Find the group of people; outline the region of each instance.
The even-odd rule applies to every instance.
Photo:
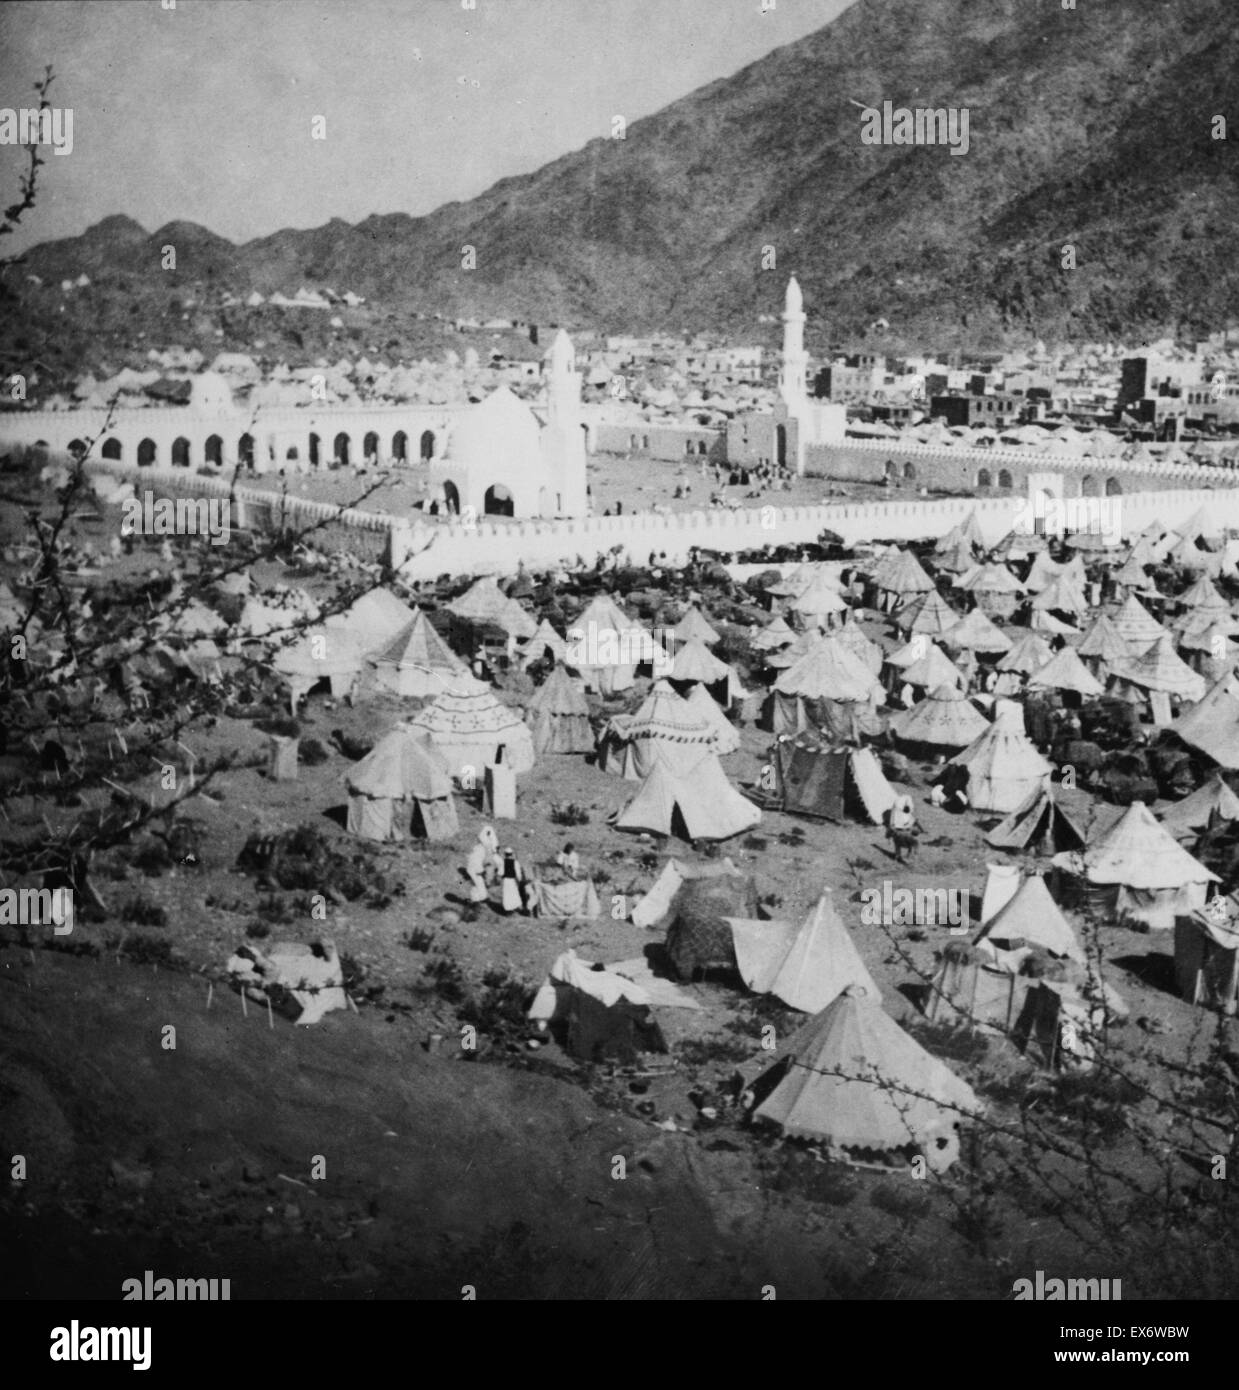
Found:
[[[469,902],[479,905],[490,902],[491,885],[498,884],[500,891],[500,910],[506,915],[530,915],[533,909],[533,890],[524,868],[512,847],[499,848],[497,834],[491,825],[482,825],[462,872],[470,884]],[[566,842],[556,858],[556,866],[573,882],[580,877],[581,868],[579,855],[572,842]]]

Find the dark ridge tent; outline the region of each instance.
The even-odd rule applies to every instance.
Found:
[[[746,875],[726,874],[712,877],[692,879],[683,883],[676,896],[674,907],[675,915],[669,927],[665,941],[665,951],[678,976],[692,978],[708,971],[737,971],[733,931],[728,918],[757,919],[758,901],[754,881]]]
[[[593,1063],[614,1062],[630,1065],[636,1062],[639,1052],[667,1053],[668,1048],[664,1037],[648,1006],[634,1004],[622,998],[609,1005],[581,990],[575,990],[572,995],[568,1010],[565,1044],[566,1050],[579,1059]]]
[[[556,665],[547,680],[537,691],[527,707],[525,717],[532,730],[535,751],[571,754],[593,752],[595,742],[587,701],[581,686],[568,675],[563,666]]]
[[[1174,962],[1176,983],[1181,996],[1192,1004],[1200,1004],[1233,1016],[1239,1009],[1239,927],[1233,919],[1216,917],[1208,911],[1198,910],[1186,915],[1177,916],[1175,921]],[[1232,906],[1231,900],[1219,897],[1211,901]]]
[[[780,738],[773,747],[771,758],[774,774],[776,808],[785,812],[840,822],[849,818],[881,824],[885,813],[895,804],[895,796],[871,749],[851,746],[836,747],[807,735]]]
[[[1050,854],[1083,849],[1087,841],[1087,830],[1074,813],[1064,804],[1055,786],[1051,784],[1034,790],[1022,805],[1004,819],[987,834],[986,841],[992,848]]]

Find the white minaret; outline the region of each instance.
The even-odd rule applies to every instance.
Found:
[[[547,355],[547,421],[543,434],[543,452],[548,471],[551,496],[547,501],[547,515],[584,516],[586,512],[586,447],[581,408],[582,378],[575,365],[575,349],[566,332],[560,328]]]
[[[803,296],[794,274],[788,282],[783,315],[784,335],[779,390],[781,399],[793,417],[799,417],[807,403],[806,378],[809,357],[804,348],[804,329],[806,321],[803,305]]]

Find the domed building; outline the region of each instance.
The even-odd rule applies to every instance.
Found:
[[[575,353],[569,337],[560,329],[547,356],[546,400],[537,411],[502,385],[482,401],[454,412],[443,459],[435,462],[443,494],[450,508],[463,514],[526,517],[580,516],[586,512],[586,441],[580,409],[581,376],[575,369]]]

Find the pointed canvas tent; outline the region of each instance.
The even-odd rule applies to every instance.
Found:
[[[1028,948],[1036,947],[1080,964],[1086,964],[1086,958],[1072,927],[1051,895],[1044,879],[1036,874],[1024,879],[1012,897],[980,930],[972,943],[999,964],[1007,966],[1016,974]]]
[[[1198,702],[1206,694],[1206,683],[1204,677],[1189,667],[1176,653],[1173,638],[1166,632],[1140,656],[1121,663],[1116,663],[1112,669],[1112,682],[1115,688],[1136,687],[1140,690],[1172,694],[1190,702]]]
[[[961,589],[971,594],[977,607],[988,616],[1009,617],[1015,610],[1024,591],[1024,587],[1004,565],[991,563],[979,566],[958,584]]]
[[[742,685],[734,669],[714,656],[702,642],[691,638],[677,652],[670,673],[671,681],[683,683],[700,683],[725,708],[744,695]]]
[[[906,605],[896,614],[896,624],[905,631],[935,636],[948,632],[961,618],[936,589],[923,598]]]
[[[695,641],[702,643],[708,647],[714,645],[720,640],[720,636],[704,617],[699,608],[694,605],[689,607],[685,614],[672,630],[672,636],[677,644]]]
[[[364,593],[342,613],[330,615],[325,621],[328,628],[347,630],[365,655],[371,656],[384,649],[395,636],[413,623],[418,614],[385,589],[375,588]]]
[[[875,1000],[881,996],[833,902],[833,894],[827,888],[803,922],[760,921],[730,917],[726,919],[732,928],[738,969],[746,987],[758,994],[771,994],[790,1008],[816,1015],[851,985],[861,985]]]
[[[447,605],[448,609],[458,616],[479,624],[486,623],[497,626],[516,638],[532,638],[537,628],[532,618],[519,604],[502,593],[494,577],[487,576],[477,580],[468,591]]]
[[[805,626],[823,628],[827,626],[834,615],[846,611],[847,605],[836,584],[831,582],[823,572],[816,573],[809,585],[790,600],[789,609],[797,614]]]
[[[1173,732],[1186,743],[1204,753],[1223,768],[1230,770],[1239,769],[1239,685],[1230,673],[1220,678],[1199,702],[1183,713],[1172,725]]]
[[[523,669],[549,654],[552,659],[558,663],[566,661],[567,645],[565,641],[548,620],[543,619],[521,652],[520,663]]]
[[[397,841],[407,838],[408,833],[435,841],[448,838],[459,829],[448,765],[426,738],[406,726],[399,726],[381,738],[370,752],[349,770],[345,779],[349,795],[347,827],[350,833],[370,840]]]
[[[1148,611],[1133,594],[1130,594],[1112,620],[1121,638],[1136,652],[1141,652],[1165,634],[1166,630]]]
[[[711,728],[715,735],[715,751],[721,756],[736,752],[741,746],[740,731],[730,722],[719,705],[702,684],[693,684],[684,698],[689,707]]]
[[[1100,677],[1106,676],[1114,663],[1128,660],[1135,654],[1114,626],[1110,618],[1104,614],[1098,614],[1075,649],[1078,656]]]
[[[1083,849],[1087,841],[1087,832],[1083,823],[1064,802],[1061,793],[1055,784],[1049,784],[1035,789],[1021,805],[987,834],[986,841],[992,848],[1051,854]]]
[[[963,687],[966,683],[963,673],[950,660],[936,643],[930,642],[921,656],[903,670],[901,679],[906,684],[926,690],[935,690],[945,685]]]
[[[776,617],[762,629],[751,639],[750,644],[756,651],[776,651],[794,643],[797,635],[781,616]]]
[[[1185,838],[1208,826],[1212,818],[1228,821],[1239,820],[1239,798],[1218,771],[1207,783],[1180,800],[1159,815],[1162,825],[1177,838]]]
[[[876,676],[880,673],[884,658],[882,648],[867,637],[857,622],[846,622],[831,634],[837,642],[858,657],[865,666]]]
[[[785,1136],[823,1141],[841,1156],[921,1147],[934,1150],[927,1155],[934,1167],[944,1146],[948,1160],[955,1148],[949,1141],[958,1120],[976,1115],[982,1108],[971,1088],[907,1034],[884,1012],[879,1002],[854,985],[849,988],[795,1034],[779,1062],[753,1089],[761,1098],[753,1111],[754,1117],[777,1125]]]
[[[620,813],[615,822],[617,829],[663,835],[677,835],[688,840],[723,840],[752,828],[761,821],[761,811],[731,786],[715,754],[707,753],[686,775],[677,776],[661,763],[656,763],[636,794]]]
[[[945,645],[961,651],[968,650],[980,653],[1007,653],[1012,645],[1010,638],[978,607],[969,611],[961,621],[944,634],[942,640]]]
[[[904,743],[961,750],[978,738],[989,728],[989,723],[957,687],[945,684],[936,688],[922,701],[911,708],[892,717],[890,723],[891,732]]]
[[[466,667],[439,635],[423,612],[418,612],[412,622],[400,631],[371,659],[377,688],[405,697],[432,697],[441,693],[468,673]]]
[[[598,743],[598,765],[602,770],[618,774],[629,780],[643,780],[658,765],[664,766],[676,776],[684,775],[697,765],[703,755],[717,750],[717,733],[701,714],[678,695],[667,681],[661,680],[654,684],[645,700],[633,715],[615,715],[608,723]]]
[[[1029,632],[1019,637],[1009,652],[999,659],[995,666],[998,671],[1029,675],[1038,670],[1050,661],[1053,654],[1047,642],[1036,634]]]
[[[935,583],[912,552],[908,550],[901,550],[890,564],[884,565],[876,581],[880,589],[893,594],[906,601],[910,595],[927,594],[935,590]]]
[[[968,768],[968,796],[970,805],[976,810],[1009,813],[1021,806],[1034,792],[1048,783],[1052,768],[1018,725],[1004,719],[989,726],[974,743],[950,760],[951,764]]]
[[[501,704],[488,685],[466,675],[408,721],[412,727],[427,730],[432,743],[445,758],[453,776],[480,784],[482,769],[497,763],[502,748],[502,762],[515,773],[527,772],[534,766],[535,758],[531,732],[515,711]]]
[[[1177,912],[1186,914],[1204,905],[1207,884],[1218,881],[1217,876],[1181,847],[1141,801],[1133,802],[1115,826],[1086,850],[1083,859],[1086,879],[1092,884],[1115,891],[1114,910],[1119,920],[1129,919],[1157,929],[1171,929]]]
[[[783,812],[840,821],[850,817],[881,825],[886,812],[895,804],[896,797],[872,749],[852,746],[837,748],[804,734],[777,740],[770,757],[774,773],[773,803]]]
[[[948,552],[961,542],[984,550],[985,542],[974,508],[965,520],[955,525],[935,543],[935,553],[942,554]]]
[[[587,700],[579,684],[571,678],[562,666],[557,665],[546,681],[535,693],[526,709],[526,721],[532,730],[534,750],[539,754],[548,752],[569,754],[593,752],[595,744]]]
[[[620,692],[633,686],[638,666],[649,664],[656,678],[667,675],[671,668],[671,658],[647,630],[625,613],[608,594],[596,596],[569,628],[566,664],[576,670],[585,681],[587,690],[593,690],[605,696]]]
[[[1030,675],[1026,684],[1029,690],[1049,689],[1072,692],[1089,699],[1100,697],[1104,692],[1103,686],[1086,667],[1072,646],[1065,646],[1044,665]]]

